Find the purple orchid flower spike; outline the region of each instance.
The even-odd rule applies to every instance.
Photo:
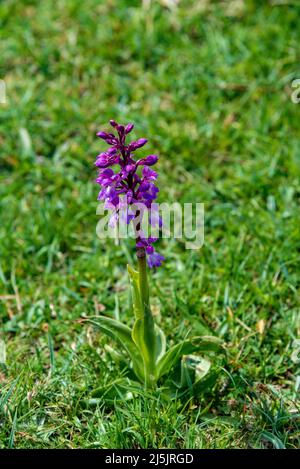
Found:
[[[190,339],[186,338],[166,350],[166,338],[164,332],[156,322],[151,306],[150,294],[151,290],[148,280],[147,262],[150,268],[158,268],[165,258],[155,250],[154,246],[158,239],[162,221],[156,201],[159,190],[156,185],[158,174],[152,167],[159,161],[157,155],[152,154],[136,159],[135,152],[146,145],[147,141],[144,137],[127,143],[128,136],[135,126],[131,123],[124,125],[110,119],[112,133],[102,131],[96,135],[108,144],[109,148],[98,155],[95,163],[98,173],[96,181],[101,187],[98,198],[110,212],[109,227],[120,228],[119,232],[130,224],[135,234],[136,252],[136,262],[134,267],[127,265],[132,297],[132,310],[134,321],[132,329],[109,315],[98,315],[86,320],[99,327],[101,331],[117,342],[118,346],[123,345],[130,358],[128,366],[131,370],[132,379],[136,381],[134,388],[139,382],[148,390],[170,389],[167,395],[177,397],[178,393],[189,396],[195,384],[195,392],[199,393],[199,378],[196,371],[200,358],[191,354],[186,361],[186,354],[189,349],[191,353],[217,351],[220,346],[220,340],[215,337],[199,336]],[[92,397],[98,397],[103,389],[98,387],[93,393]],[[178,370],[181,370],[181,380],[179,388],[177,381]],[[165,378],[165,384],[160,381]]]
[[[99,154],[95,162],[95,166],[99,168],[96,182],[101,186],[101,190],[98,196],[98,200],[104,200],[106,209],[107,208],[113,211],[110,222],[110,226],[114,226],[119,219],[124,221],[124,213],[122,213],[124,206],[124,200],[129,206],[129,210],[126,211],[125,219],[127,224],[133,221],[135,227],[137,252],[138,258],[146,256],[149,267],[151,268],[160,266],[165,258],[154,250],[153,244],[157,238],[144,238],[141,231],[141,227],[144,210],[130,210],[130,206],[138,206],[143,205],[149,213],[150,224],[161,226],[161,220],[153,215],[152,205],[156,199],[159,191],[155,184],[157,177],[157,173],[149,167],[156,164],[159,156],[151,154],[138,160],[134,159],[134,152],[148,143],[146,138],[142,138],[126,144],[126,137],[134,129],[134,124],[130,123],[125,126],[116,122],[115,120],[110,120],[110,124],[116,133],[111,133],[102,131],[97,133],[97,136],[102,139],[110,146],[106,151]]]

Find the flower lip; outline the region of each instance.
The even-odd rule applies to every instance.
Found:
[[[153,170],[146,166],[145,166],[142,171],[142,172],[144,179],[148,180],[153,180],[153,181],[157,179],[157,172]]]
[[[140,185],[139,190],[141,192],[145,192],[149,190],[151,186],[150,187],[150,182],[149,182],[147,180],[143,181]]]
[[[161,255],[155,251],[147,256],[147,262],[150,268],[157,267],[161,266],[162,262],[163,261],[165,260],[164,256]]]
[[[151,245],[150,245],[146,247],[146,253],[149,254],[153,254],[154,252],[154,247]]]

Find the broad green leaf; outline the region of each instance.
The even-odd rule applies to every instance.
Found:
[[[155,350],[156,346],[151,343],[147,341],[148,337],[147,332],[146,319],[136,319],[132,332],[132,336],[133,340],[138,348],[143,358],[144,368],[144,372],[147,386],[151,381],[153,382],[155,375]]]
[[[166,351],[166,338],[164,333],[161,328],[156,325],[155,325],[156,345],[156,364],[162,358]]]
[[[93,319],[89,319],[88,322],[98,327],[107,335],[113,339],[118,341],[123,347],[127,352],[132,360],[133,368],[138,378],[143,382],[144,380],[144,375],[142,363],[142,357],[141,357],[138,349],[131,336],[131,331],[129,327],[114,319],[103,316],[98,316]]]
[[[156,358],[157,337],[156,336],[154,320],[149,306],[145,305],[144,326],[143,339],[148,351],[151,370],[151,373],[154,374],[154,370]]]
[[[187,355],[200,352],[220,351],[222,342],[221,340],[215,337],[211,336],[204,336],[200,337],[196,337],[191,339],[187,339],[174,346],[165,353],[165,355],[161,358],[157,364],[157,369],[156,371],[158,379],[165,374],[167,374],[183,355]]]

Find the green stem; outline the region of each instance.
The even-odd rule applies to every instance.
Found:
[[[146,388],[151,388],[155,387],[155,358],[156,340],[155,335],[154,322],[150,307],[149,290],[148,278],[147,274],[146,253],[144,248],[137,248],[138,267],[139,275],[139,287],[144,313],[144,341],[149,353],[148,358],[145,364],[145,382]]]
[[[146,257],[145,249],[143,248],[138,248],[137,251],[138,264],[139,278],[139,285],[142,302],[144,307],[147,307],[144,309],[149,309],[150,311],[149,294],[149,288],[147,272]]]

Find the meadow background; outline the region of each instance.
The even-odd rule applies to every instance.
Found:
[[[300,34],[299,29],[300,8],[299,1],[181,0],[174,9],[171,1],[97,0],[18,1],[8,0],[0,3],[0,78],[7,82],[7,103],[0,105],[0,439],[0,448],[294,448],[299,447],[299,404],[296,396],[300,385],[299,365],[292,360],[293,342],[299,335],[300,174],[299,107],[291,101],[292,80],[299,77]],[[133,400],[89,409],[80,404],[94,387],[113,382],[121,372],[102,348],[108,340],[98,331],[78,321],[84,315],[105,314],[119,317],[126,323],[132,322],[126,263],[135,259],[132,242],[116,247],[112,241],[103,242],[95,236],[98,188],[95,184],[94,158],[105,146],[94,134],[107,126],[108,119],[136,123],[135,137],[149,137],[148,152],[159,153],[159,202],[205,202],[205,246],[199,251],[186,251],[182,242],[159,240],[159,249],[166,257],[165,265],[150,277],[154,314],[167,333],[170,344],[190,334],[212,333],[224,339],[229,356],[218,364],[222,369],[217,386],[190,402],[164,401],[157,394],[142,393]]]

